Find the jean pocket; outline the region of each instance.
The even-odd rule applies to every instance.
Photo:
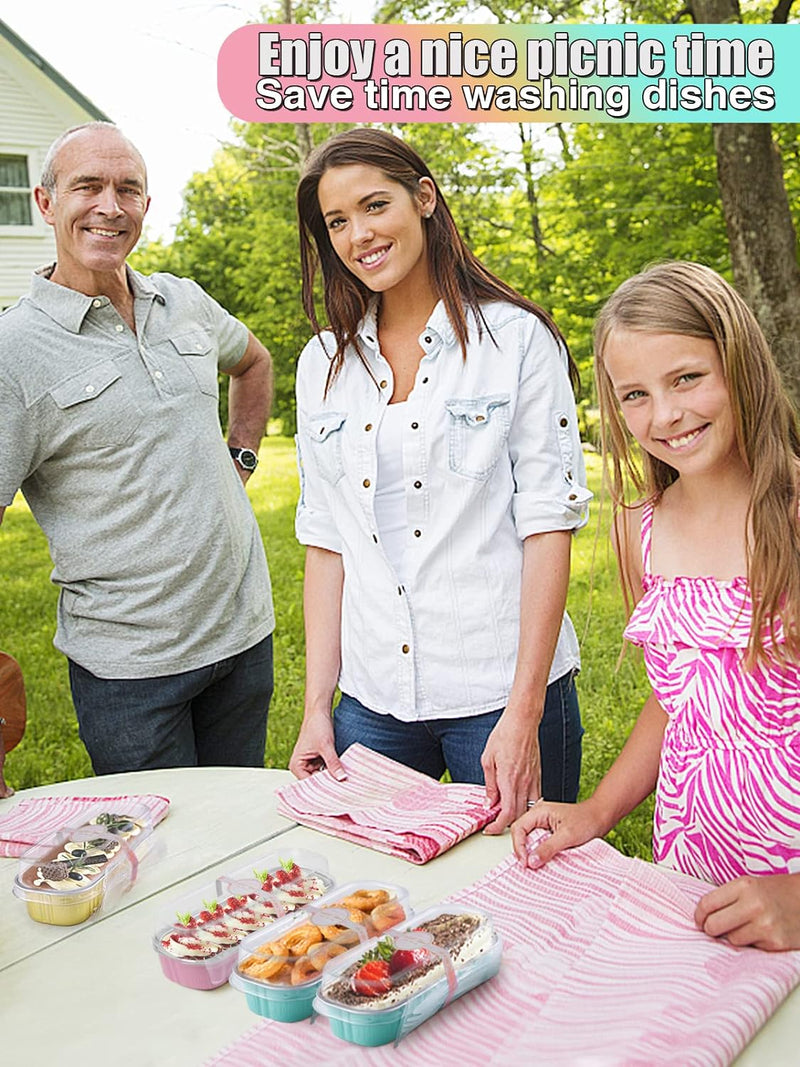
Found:
[[[81,448],[100,448],[121,445],[130,438],[145,417],[122,379],[121,371],[113,361],[103,361],[58,384],[50,390],[50,396],[59,412],[60,432],[65,440],[74,438]]]
[[[449,433],[449,464],[452,471],[460,475],[478,480],[486,479],[496,465],[506,443],[510,428],[510,394],[497,394],[489,396],[470,398],[456,398],[446,401],[446,408],[450,416]]]
[[[201,392],[216,399],[219,397],[219,383],[217,362],[209,334],[201,329],[196,330],[170,338],[171,343],[181,357],[193,376]]]
[[[344,474],[344,466],[342,445],[343,441],[343,432],[347,417],[346,413],[330,411],[325,411],[310,416],[307,425],[307,434],[311,444],[311,449],[317,469],[323,479],[332,485],[336,484]]]

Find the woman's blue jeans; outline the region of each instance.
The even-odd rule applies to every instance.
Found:
[[[389,715],[374,713],[349,694],[344,694],[334,713],[335,744],[339,755],[355,741],[439,780],[446,768],[454,781],[485,784],[480,760],[488,737],[504,709],[462,718],[406,722]],[[549,800],[574,802],[578,796],[583,733],[575,684],[575,672],[570,671],[547,687],[543,717],[539,729],[542,775],[542,795]]]

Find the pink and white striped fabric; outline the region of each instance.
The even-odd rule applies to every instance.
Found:
[[[133,805],[146,807],[151,816],[153,826],[164,819],[168,813],[170,802],[167,798],[153,794],[144,795],[107,797],[47,797],[22,799],[9,814],[0,819],[0,856],[13,857],[20,856],[31,846],[48,834],[66,826],[78,826],[91,813],[103,810],[126,815],[126,808]]]
[[[326,1019],[287,1025],[264,1020],[209,1062],[214,1067],[253,1067],[281,1062],[323,1064],[327,1067],[440,1067],[444,1063],[475,1065],[541,1064],[550,1067],[723,1067],[731,1062],[800,980],[800,952],[768,953],[712,939],[696,929],[692,916],[697,900],[709,890],[706,883],[621,855],[606,843],[596,840],[560,855],[538,871],[525,870],[511,856],[478,881],[449,899],[488,911],[505,943],[499,975],[451,1005],[403,1039],[397,1047],[357,1048],[332,1036]]]
[[[340,757],[349,777],[340,783],[326,770],[276,790],[279,813],[309,827],[421,864],[426,862],[489,823],[497,809],[487,806],[484,786],[464,784],[444,784],[358,744],[352,744]]]
[[[743,874],[800,873],[800,664],[771,661],[746,672],[742,662],[751,624],[751,600],[746,578],[721,581],[705,577],[681,577],[669,580],[652,574],[651,559],[653,508],[647,504],[642,510],[643,596],[632,615],[624,635],[632,642],[642,646],[650,683],[669,720],[663,742],[654,821],[654,858],[658,862],[719,885]]]

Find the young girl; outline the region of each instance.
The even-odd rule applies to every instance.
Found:
[[[540,745],[542,791],[554,800],[577,798],[582,733],[573,679],[579,663],[575,632],[564,612],[572,531],[585,521],[586,492],[566,347],[547,314],[490,273],[466,247],[429,167],[405,142],[381,130],[354,129],[331,138],[308,159],[298,190],[305,306],[317,334],[300,356],[297,378],[298,443],[303,481],[295,529],[307,548],[305,577],[306,671],[305,717],[289,768],[302,777],[324,766],[341,775],[339,754],[355,740],[438,779],[447,767],[454,781],[483,782],[500,811],[488,832],[500,832],[540,794]],[[314,307],[313,280],[320,266],[330,332],[319,331]],[[343,694],[332,718],[331,707],[337,682]]]
[[[665,263],[628,280],[610,297],[595,326],[596,376],[617,512],[614,537],[626,599],[636,603],[624,635],[643,649],[652,691],[620,756],[589,799],[574,806],[539,803],[513,826],[514,849],[520,860],[536,868],[561,850],[605,834],[655,788],[654,860],[717,885],[699,903],[695,921],[708,934],[767,949],[800,948],[800,534],[798,528],[798,480],[800,445],[796,421],[764,338],[751,312],[732,288],[712,270],[692,263]],[[548,828],[552,835],[526,857],[526,834],[535,827]],[[643,500],[625,506],[626,481]],[[637,469],[632,438],[641,448],[641,472]]]

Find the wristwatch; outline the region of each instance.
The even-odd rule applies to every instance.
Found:
[[[229,446],[229,452],[234,460],[243,470],[251,472],[255,470],[258,464],[258,459],[257,455],[253,450],[246,448],[237,448]]]

